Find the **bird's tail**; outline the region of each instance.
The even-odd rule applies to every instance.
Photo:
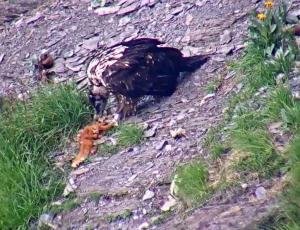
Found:
[[[199,68],[210,59],[210,56],[206,55],[197,55],[189,57],[184,57],[183,60],[183,67],[184,71],[191,72],[192,72]]]

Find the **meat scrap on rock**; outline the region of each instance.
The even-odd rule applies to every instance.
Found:
[[[77,136],[77,141],[79,145],[79,152],[77,156],[73,159],[72,164],[71,166],[74,168],[78,167],[89,155],[94,154],[95,154],[97,150],[97,145],[96,147],[95,142],[96,140],[101,138],[105,132],[112,128],[117,126],[118,125],[116,121],[112,120],[107,120],[110,118],[106,117],[103,117],[103,118],[92,124],[85,126],[84,129],[80,130],[78,135]]]

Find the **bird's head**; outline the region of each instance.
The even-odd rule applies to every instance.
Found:
[[[89,93],[89,100],[90,102],[93,106],[97,115],[103,115],[107,102],[109,95],[109,93],[107,89],[103,86],[93,86]]]

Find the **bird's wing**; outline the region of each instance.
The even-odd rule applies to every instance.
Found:
[[[170,95],[175,90],[177,83],[177,79],[179,72],[179,61],[182,56],[179,50],[173,49],[165,49],[153,47],[147,49],[143,46],[141,47],[137,46],[132,49],[125,50],[124,55],[113,64],[107,67],[103,73],[103,79],[114,92],[133,97],[138,97],[144,95]]]
[[[142,46],[147,48],[150,47],[155,47],[159,45],[164,44],[164,43],[156,39],[150,38],[140,38],[136,39],[128,41],[123,41],[112,46],[109,48],[113,48],[117,46],[125,46],[130,48],[138,46]]]

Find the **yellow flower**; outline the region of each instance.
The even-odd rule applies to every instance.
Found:
[[[274,4],[273,1],[266,1],[264,4],[265,7],[268,8],[272,8]]]
[[[259,13],[258,15],[257,13],[257,18],[262,21],[266,19],[266,15],[263,13]]]

